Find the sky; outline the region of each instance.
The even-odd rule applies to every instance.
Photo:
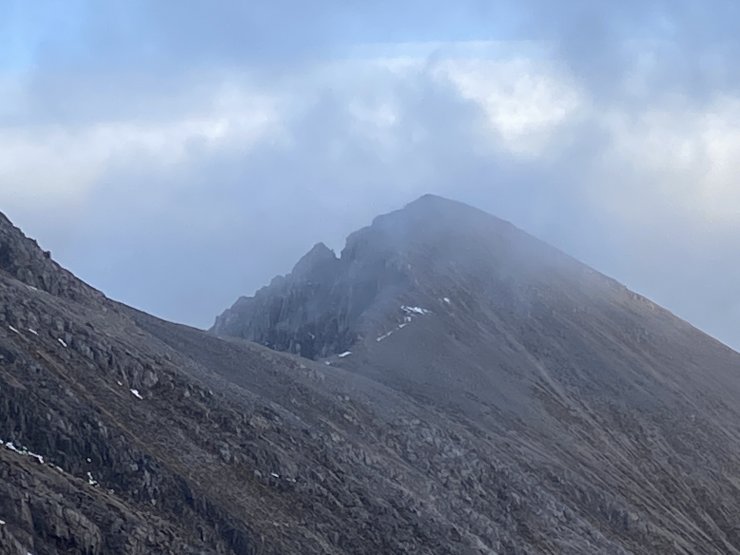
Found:
[[[740,91],[739,3],[720,0],[621,0],[420,1],[174,0],[113,2],[0,0],[0,209],[71,271],[112,297],[171,320],[207,328],[222,310],[289,269],[318,240],[340,251],[346,234],[428,192],[472,204],[507,220],[615,278],[735,348],[740,348]]]

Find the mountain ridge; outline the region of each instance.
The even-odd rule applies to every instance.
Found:
[[[740,356],[649,301],[524,234],[477,211],[458,232],[459,213],[430,218],[441,202],[432,197],[412,206],[410,222],[380,217],[376,227],[353,237],[339,279],[335,274],[336,256],[319,245],[295,279],[276,280],[250,309],[267,312],[258,317],[273,349],[237,337],[219,336],[165,321],[106,298],[54,263],[38,246],[0,216],[0,472],[0,553],[105,553],[460,553],[680,553],[740,554],[740,486],[735,467],[740,454]],[[317,333],[310,354],[319,361],[274,350],[303,351],[294,329]],[[491,240],[485,229],[501,232]]]
[[[290,289],[290,280],[302,281],[308,265],[318,263],[326,270],[342,271],[342,266],[348,267],[356,256],[356,252],[375,235],[382,235],[384,254],[392,259],[400,254],[393,251],[400,245],[413,245],[417,240],[415,227],[423,229],[426,220],[441,220],[444,227],[436,232],[437,237],[426,237],[426,241],[433,244],[459,222],[468,227],[471,220],[479,222],[485,220],[494,231],[502,237],[517,241],[516,247],[526,250],[535,246],[538,250],[537,254],[545,258],[556,258],[559,264],[571,264],[571,269],[597,276],[606,284],[624,292],[653,309],[664,311],[674,317],[679,317],[645,297],[630,290],[616,280],[593,269],[555,247],[543,242],[505,221],[469,205],[432,194],[425,194],[401,209],[374,218],[371,224],[349,234],[339,257],[323,243],[318,243],[305,255],[299,261],[291,272],[285,275],[276,276],[270,284],[261,288],[251,297],[242,296],[234,305],[219,316],[210,330],[216,334],[241,336],[270,346],[259,334],[252,335],[248,332],[229,330],[229,320],[233,321],[238,317],[234,313],[247,306],[251,307],[255,300],[270,295],[270,288]],[[317,351],[323,356],[337,354],[344,351],[350,344],[343,340],[329,352],[324,348]],[[459,258],[469,258],[474,255],[466,253],[464,244],[460,250]],[[418,279],[412,276],[398,276],[399,281]],[[405,221],[400,227],[393,222],[408,215]],[[316,352],[301,353],[310,358],[315,358]],[[434,272],[434,266],[425,269]],[[390,229],[397,231],[394,236]]]

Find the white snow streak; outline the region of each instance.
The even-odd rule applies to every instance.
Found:
[[[68,346],[66,342],[61,338],[58,338],[58,342],[64,347],[67,348]]]
[[[345,351],[345,352],[338,354],[338,358],[344,358],[352,354],[351,351]]]
[[[430,311],[426,309],[419,307],[402,305],[401,309],[408,314],[426,315],[430,313]]]
[[[387,338],[393,334],[393,330],[392,330],[376,338],[376,342],[380,342]]]
[[[142,397],[137,389],[130,389],[130,391],[136,398],[144,400],[143,399],[143,397]]]
[[[17,334],[20,334],[19,330],[12,326],[13,325],[8,325],[8,328],[13,332]]]
[[[38,336],[38,334],[35,330],[31,328],[27,328],[30,333],[34,335]]]
[[[40,464],[44,464],[44,458],[40,455],[33,452],[22,446],[16,447],[12,441],[4,442],[1,439],[0,441],[0,445],[3,445],[7,448],[19,454],[33,458],[37,460]]]
[[[426,315],[431,313],[431,311],[420,307],[403,305],[400,308],[405,314],[403,318],[403,322],[399,324],[395,330],[389,331],[377,337],[375,341],[380,342],[386,339],[394,333],[394,331],[400,330],[409,325],[413,321],[413,317],[417,315]],[[449,302],[449,299],[445,298],[445,301]]]

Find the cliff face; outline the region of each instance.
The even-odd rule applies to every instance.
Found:
[[[363,318],[367,319],[375,308],[407,288],[410,276],[406,273],[402,257],[386,256],[386,252],[374,252],[375,245],[363,245],[359,238],[337,258],[324,244],[318,244],[298,262],[289,275],[275,278],[271,284],[257,292],[254,297],[243,297],[231,308],[218,317],[211,331],[218,335],[244,338],[277,350],[290,352],[314,359],[345,351],[358,340],[363,330]]]

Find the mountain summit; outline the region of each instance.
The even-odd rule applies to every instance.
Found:
[[[567,379],[582,386],[601,382],[610,388],[634,372],[635,361],[648,370],[657,352],[683,335],[692,345],[728,350],[639,295],[502,220],[464,204],[428,194],[397,211],[376,218],[371,225],[350,235],[338,260],[325,246],[317,246],[298,263],[291,274],[277,279],[250,298],[243,298],[218,318],[212,331],[218,335],[239,337],[310,358],[334,359],[343,353],[342,364],[386,383],[405,383],[411,393],[436,392],[444,398],[477,399],[485,406],[494,398],[507,405],[520,399],[522,412],[531,410],[527,388],[537,385],[560,399],[567,394],[559,379]],[[600,372],[582,383],[586,373]],[[465,367],[461,370],[450,373],[450,366]],[[641,395],[644,388],[635,388],[635,396]]]
[[[472,265],[475,255],[489,256],[477,251],[482,239],[489,248],[508,244],[512,257],[521,254],[516,241],[525,242],[528,238],[509,224],[463,204],[432,195],[426,195],[398,211],[376,218],[371,225],[350,235],[339,259],[322,243],[318,244],[298,262],[290,274],[278,278],[250,298],[244,297],[217,319],[212,331],[217,334],[242,337],[279,350],[289,351],[311,358],[320,358],[343,352],[358,340],[372,333],[387,311],[397,308],[399,298],[432,284],[431,280],[443,281],[456,264]]]

